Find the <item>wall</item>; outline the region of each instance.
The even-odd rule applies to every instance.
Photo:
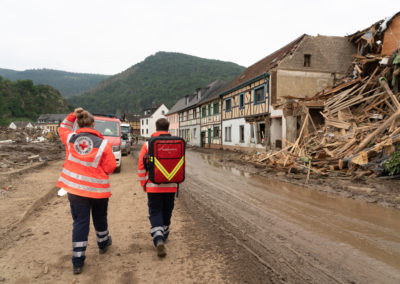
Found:
[[[179,113],[172,113],[174,114],[167,115],[167,119],[169,120],[170,124],[169,128],[171,135],[178,136],[179,136]]]
[[[257,144],[251,141],[251,131],[250,127],[254,126],[253,124],[247,123],[243,117],[238,119],[224,120],[222,122],[222,142],[223,148],[229,148],[242,147],[250,149],[265,149],[265,145]],[[231,141],[225,141],[226,139],[225,135],[226,135],[225,127],[231,126]],[[244,142],[240,142],[240,129],[239,131],[241,125],[244,125]]]
[[[316,72],[304,71],[282,70],[277,70],[277,93],[278,103],[285,96],[298,97],[296,98],[310,97],[314,95],[319,91],[325,87],[333,84],[334,78],[332,74],[328,73]]]
[[[398,47],[399,49],[400,31],[400,15],[394,18],[389,26],[384,33],[384,35],[382,53],[383,56],[388,56],[392,54]]]

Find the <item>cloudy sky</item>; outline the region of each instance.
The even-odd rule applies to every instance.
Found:
[[[247,67],[304,33],[311,35],[334,35],[343,36],[365,28],[377,21],[392,15],[400,10],[400,0],[345,0],[328,1],[322,0],[274,0],[141,0],[2,0],[0,14],[0,68],[19,70],[38,68],[46,68],[84,73],[116,74],[143,60],[158,51],[180,52],[205,58],[234,62]]]

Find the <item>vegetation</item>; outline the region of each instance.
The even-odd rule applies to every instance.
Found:
[[[400,174],[400,150],[394,152],[392,156],[390,158],[383,162],[383,166],[385,170],[385,171],[389,176],[398,175]]]
[[[47,69],[38,69],[21,71],[17,71],[6,69],[0,69],[0,76],[8,79],[12,81],[23,80],[32,80],[36,84],[40,84],[49,85],[59,90],[64,97],[70,97],[74,95],[80,94],[89,90],[103,80],[110,76],[104,75],[92,74],[74,73],[62,71]]]
[[[67,113],[74,108],[66,102],[66,101],[57,90],[49,86],[43,85],[34,85],[31,80],[20,80],[16,82],[13,82],[7,79],[5,81],[0,75],[0,125],[6,125],[15,120],[24,120],[35,121],[42,113]]]
[[[195,91],[196,88],[203,87],[217,79],[222,79],[228,81],[243,72],[244,67],[238,65],[233,63],[207,59],[176,53],[158,52],[123,72],[105,80],[88,92],[68,99],[73,105],[82,107],[96,113],[139,112],[149,107],[152,103],[159,104],[164,103],[170,108],[175,104],[178,99]]]

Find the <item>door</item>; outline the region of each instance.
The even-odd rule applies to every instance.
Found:
[[[205,143],[205,140],[206,132],[202,131],[201,134],[200,147],[204,147]]]
[[[209,127],[208,132],[208,143],[210,147],[211,141],[211,130]]]

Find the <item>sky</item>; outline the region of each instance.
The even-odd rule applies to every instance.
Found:
[[[72,72],[113,75],[121,72],[159,51],[178,52],[205,58],[232,62],[248,67],[303,34],[315,35],[344,36],[369,27],[377,21],[391,16],[400,10],[400,0],[348,0],[344,1],[306,0],[301,1],[281,0],[158,0],[0,0],[0,68],[19,70],[47,68]]]

